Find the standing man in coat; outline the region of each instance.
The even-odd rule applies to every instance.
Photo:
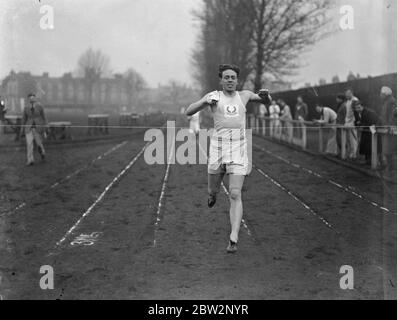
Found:
[[[281,109],[280,118],[283,122],[282,129],[282,134],[286,136],[286,140],[290,142],[293,137],[293,133],[292,116],[290,107],[288,106],[284,100],[280,99],[279,98],[278,103]]]
[[[352,89],[348,88],[345,93],[346,99],[346,111],[345,122],[344,127],[348,128],[347,133],[348,159],[355,160],[357,159],[358,141],[358,133],[355,127],[355,117],[352,105],[354,101],[360,100],[356,97],[355,97]]]
[[[38,147],[38,151],[41,156],[42,160],[45,160],[45,150],[43,144],[43,137],[46,133],[47,123],[46,117],[42,105],[38,102],[35,94],[32,93],[28,95],[28,99],[29,103],[25,107],[23,112],[22,127],[21,134],[25,135],[26,139],[27,149],[27,165],[30,166],[34,164],[34,141]]]
[[[336,120],[337,125],[337,129],[336,138],[338,150],[338,155],[341,156],[342,144],[342,127],[344,127],[346,115],[346,98],[344,93],[340,93],[336,96],[336,100],[337,106],[336,104],[337,116],[337,122]]]
[[[372,145],[372,132],[375,132],[376,128],[374,127],[380,125],[380,120],[378,116],[374,111],[363,106],[360,101],[354,101],[352,105],[356,115],[356,119],[355,126],[362,128],[359,150],[360,154],[365,156],[366,164],[371,165]],[[378,153],[380,148],[379,138],[378,141]]]
[[[304,101],[302,96],[298,96],[297,98],[297,102],[295,112],[294,120],[296,120],[300,121],[299,125],[297,125],[299,133],[299,135],[301,138],[303,134],[303,130],[302,127],[304,126],[303,122],[308,120],[308,106]]]
[[[385,157],[386,163],[386,169],[391,172],[394,168],[393,161],[393,154],[397,154],[397,102],[393,95],[392,90],[388,87],[382,87],[380,96],[383,102],[380,118],[382,126],[389,129],[389,134],[383,136],[382,145],[382,150]]]
[[[326,151],[324,151],[328,154],[336,155],[337,153],[336,133],[336,129],[337,113],[333,110],[330,108],[319,105],[321,104],[316,104],[316,110],[320,115],[321,116],[320,120],[315,120],[314,122],[327,125],[326,126],[328,133]]]

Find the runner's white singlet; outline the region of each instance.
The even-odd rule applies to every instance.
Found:
[[[214,121],[214,131],[211,139],[208,168],[208,172],[212,174],[219,173],[223,165],[228,174],[248,175],[248,164],[247,143],[245,127],[246,125],[246,109],[238,91],[231,97],[226,96],[223,92],[219,92],[219,101],[215,106],[211,107]]]

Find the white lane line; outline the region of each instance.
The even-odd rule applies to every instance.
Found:
[[[174,151],[175,145],[175,141],[173,141],[170,154],[168,160],[166,171],[163,180],[163,182],[159,199],[156,214],[155,230],[154,233],[153,247],[155,247],[157,242],[156,240],[157,238],[158,227],[160,222],[161,222],[161,210],[163,206],[163,198],[165,194],[166,186],[168,181],[170,169],[171,162]]]
[[[115,146],[101,155],[100,155],[81,168],[78,169],[64,178],[53,184],[50,188],[52,189],[65,182],[73,177],[82,171],[86,169],[90,166],[94,164],[96,162],[102,159],[115,151],[123,146],[127,143],[127,141],[123,141],[123,142]]]
[[[261,175],[265,177],[269,180],[279,188],[285,192],[298,202],[314,216],[317,218],[330,229],[334,231],[339,234],[339,232],[324,218],[303,201],[300,199],[293,193],[280,183],[271,177],[262,170],[255,165],[253,163],[253,166]]]
[[[254,147],[290,165],[294,167],[317,177],[325,180],[329,183],[346,192],[351,194],[360,199],[388,214],[397,215],[397,214],[377,203],[354,191],[354,188],[350,186],[344,186],[331,179],[329,179],[316,172],[315,172],[300,165],[292,162],[276,154],[257,145],[253,144]]]
[[[149,144],[149,141],[141,150],[130,162],[108,185],[95,201],[83,214],[80,218],[66,233],[63,238],[59,240],[56,244],[56,248],[57,247],[63,243],[67,238],[78,226],[85,217],[89,215],[96,206],[112,188],[117,181],[131,168],[143,153]]]
[[[76,175],[86,169],[93,164],[98,161],[112,153],[123,146],[127,143],[127,141],[123,141],[123,142],[113,147],[107,151],[103,154],[90,161],[89,163],[82,167],[76,170],[72,173],[52,184],[49,188],[49,189],[53,189],[64,183],[69,180]],[[27,205],[26,201],[21,203],[17,205],[17,206],[5,213],[5,215],[10,215],[15,213]],[[36,197],[40,195],[48,189],[46,187],[45,189],[35,194],[29,198],[30,201]]]
[[[248,236],[252,237],[252,234],[244,218],[242,218],[242,223],[244,228],[246,229]],[[223,182],[222,181],[221,185],[224,191],[228,198],[229,200],[230,196],[230,195],[228,191]],[[208,159],[206,151],[203,148],[199,141],[199,148],[206,158]]]

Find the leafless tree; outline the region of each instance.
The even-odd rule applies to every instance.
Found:
[[[147,82],[146,81],[141,74],[140,74],[132,68],[129,68],[123,75],[123,77],[125,85],[125,90],[127,91],[128,97],[128,103],[130,108],[131,108],[133,104],[137,104],[138,103],[139,95],[147,86]]]
[[[196,78],[201,85],[204,91],[213,90],[219,86],[219,81],[217,71],[219,64],[228,63],[236,64],[241,68],[240,79],[240,86],[243,86],[251,72],[250,57],[252,53],[253,45],[251,40],[253,31],[250,15],[246,13],[251,9],[245,0],[204,0],[204,10],[201,12],[193,12],[201,25],[201,33],[198,40],[197,48],[193,54],[193,63],[196,68]]]
[[[171,79],[164,87],[163,85],[159,98],[160,99],[159,104],[162,103],[168,105],[168,111],[175,112],[179,113],[180,109],[187,106],[193,100],[198,98],[197,93],[194,89],[188,86],[184,83],[179,82],[175,80]]]
[[[214,80],[208,76],[213,73],[219,63],[236,63],[242,68],[241,79],[242,86],[248,80],[252,81],[255,90],[259,90],[270,73],[278,81],[283,81],[285,76],[292,75],[299,66],[299,59],[302,53],[328,32],[327,26],[329,22],[327,11],[331,5],[330,0],[229,0],[204,0],[204,9],[201,13],[196,15],[201,23],[202,28],[197,50],[194,52],[193,59],[199,71],[198,78],[204,89],[215,86]]]
[[[281,80],[285,76],[293,74],[299,66],[299,58],[303,51],[318,41],[329,21],[326,14],[331,5],[330,0],[315,0],[311,1],[303,0],[249,0],[254,12],[254,36],[253,40],[255,44],[254,67],[255,78],[254,83],[255,90],[259,90],[262,85],[264,74],[269,73]]]
[[[81,55],[78,61],[77,68],[77,75],[84,78],[86,87],[88,94],[88,102],[92,104],[92,97],[94,84],[102,77],[109,76],[111,72],[109,67],[110,63],[110,58],[99,50],[94,50],[91,48],[89,48]]]

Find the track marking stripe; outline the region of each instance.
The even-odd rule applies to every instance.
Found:
[[[96,206],[104,197],[111,189],[114,185],[135,163],[143,153],[147,147],[151,142],[148,142],[141,150],[130,162],[110,183],[99,196],[95,201],[83,214],[80,218],[66,233],[63,238],[56,243],[56,247],[57,247],[63,243],[67,238],[78,226],[85,217],[89,215]]]
[[[298,202],[314,216],[317,218],[329,228],[336,232],[337,233],[339,233],[328,221],[316,212],[308,205],[300,199],[293,193],[280,183],[278,182],[267,174],[262,170],[255,165],[253,163],[253,166],[261,175],[265,177],[278,187],[289,195]]]
[[[50,187],[53,188],[65,182],[73,177],[82,171],[86,169],[91,165],[107,156],[123,146],[127,143],[127,141],[123,141],[123,142],[115,146],[101,155],[91,161],[86,165],[79,169],[78,169],[64,178],[55,183]]]
[[[82,171],[88,168],[88,167],[104,157],[105,157],[112,153],[123,146],[127,143],[127,141],[123,141],[123,142],[113,147],[104,153],[105,154],[100,155],[81,168],[74,171],[74,172],[52,184],[49,188],[49,189],[53,189],[57,187]],[[27,205],[27,202],[23,202],[18,205],[12,209],[5,213],[5,215],[10,215],[15,213]],[[46,189],[35,194],[29,199],[30,201],[36,197],[42,194]]]
[[[161,222],[161,210],[163,206],[163,198],[165,194],[166,186],[168,181],[170,169],[171,162],[175,146],[175,140],[172,145],[170,154],[168,160],[166,171],[163,180],[163,182],[159,199],[157,209],[156,215],[155,230],[154,234],[153,247],[155,247],[157,242],[156,240],[157,238],[158,227],[160,222]]]
[[[317,177],[325,180],[329,183],[348,193],[349,193],[360,199],[385,212],[390,214],[397,215],[397,214],[377,203],[368,199],[362,195],[354,191],[353,192],[354,188],[350,186],[344,186],[332,180],[325,177],[318,173],[304,167],[298,164],[292,162],[278,155],[277,155],[270,151],[266,150],[258,145],[254,144],[252,145],[261,151],[265,152],[270,155],[277,158],[282,161],[294,167],[302,170],[308,173]]]

